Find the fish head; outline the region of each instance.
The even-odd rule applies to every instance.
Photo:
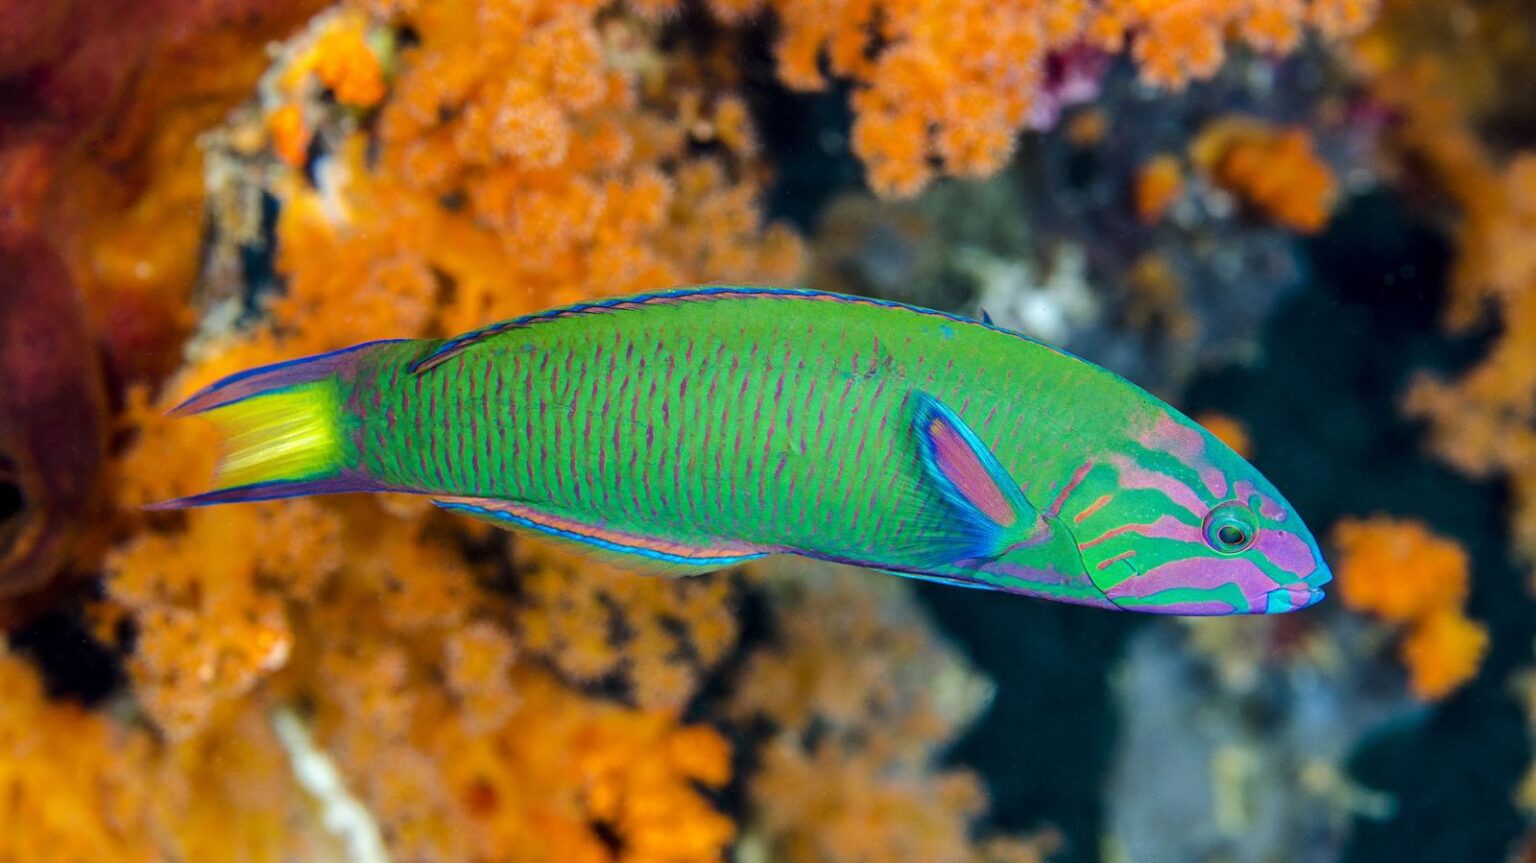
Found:
[[[1321,600],[1331,575],[1315,538],[1296,511],[1257,469],[1197,424],[1170,411],[1161,416],[1130,446],[1101,458],[1062,518],[1072,531],[1085,569],[1100,592],[1118,608],[1149,613],[1203,615],[1283,613],[1305,608]]]

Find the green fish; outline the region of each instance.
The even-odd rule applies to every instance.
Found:
[[[235,374],[194,395],[173,413],[208,414],[226,437],[214,491],[155,505],[167,508],[344,492],[405,492],[429,495],[441,508],[573,544],[629,568],[678,575],[706,572],[781,553],[845,563],[916,578],[1110,609],[1197,615],[1286,612],[1315,604],[1331,574],[1310,531],[1277,490],[1245,460],[1178,411],[1116,375],[1058,349],[986,322],[875,299],[791,289],[699,287],[579,304],[498,323],[452,339],[379,341]]]

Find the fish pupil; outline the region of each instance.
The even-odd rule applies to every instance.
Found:
[[[1234,525],[1224,525],[1218,529],[1217,535],[1219,540],[1224,544],[1230,546],[1235,546],[1240,545],[1245,541],[1246,537],[1242,529]]]

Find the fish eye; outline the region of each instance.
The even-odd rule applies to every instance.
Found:
[[[1259,526],[1250,508],[1238,501],[1226,501],[1214,507],[1205,517],[1203,524],[1203,538],[1209,547],[1222,554],[1235,554],[1250,548],[1257,537]]]

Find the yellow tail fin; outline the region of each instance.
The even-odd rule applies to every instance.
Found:
[[[342,465],[343,457],[340,429],[340,409],[334,380],[324,379],[258,394],[208,411],[203,415],[217,426],[224,446],[214,482],[216,489],[313,479],[334,474]]]

